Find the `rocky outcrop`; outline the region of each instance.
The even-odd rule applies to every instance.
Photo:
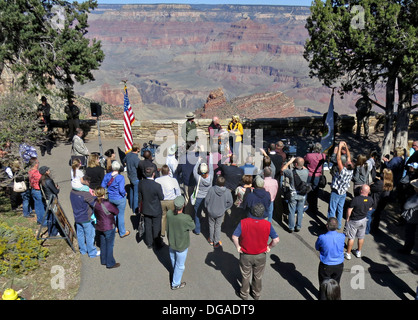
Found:
[[[243,97],[235,98],[228,102],[221,87],[211,92],[206,102],[202,108],[195,111],[198,118],[211,118],[215,116],[222,118],[229,118],[233,115],[238,115],[243,119],[276,118],[282,118],[303,116],[307,114],[296,107],[292,98],[288,97],[283,92],[271,92],[255,94]]]

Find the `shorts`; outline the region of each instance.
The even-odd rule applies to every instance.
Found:
[[[368,218],[364,218],[360,220],[349,220],[346,224],[344,233],[349,239],[353,239],[357,237],[359,239],[364,239],[367,222]]]

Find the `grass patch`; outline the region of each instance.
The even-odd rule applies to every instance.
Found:
[[[50,239],[43,242],[43,246],[49,249],[49,255],[46,260],[42,261],[37,269],[22,275],[16,275],[10,274],[0,277],[0,296],[6,289],[11,288],[20,293],[19,296],[27,300],[73,300],[78,291],[80,283],[81,261],[80,255],[72,250],[65,239],[54,240]],[[11,226],[20,226],[30,228],[33,232],[35,238],[40,227],[36,224],[36,217],[32,218],[24,218],[21,211],[13,212],[10,208],[4,195],[0,195],[0,222],[4,222]],[[77,243],[73,244],[77,247]]]

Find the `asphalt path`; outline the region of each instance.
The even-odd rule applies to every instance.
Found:
[[[114,250],[115,259],[122,265],[115,269],[107,269],[101,265],[99,258],[82,257],[81,285],[75,300],[224,300],[228,301],[241,300],[235,295],[240,286],[239,255],[232,242],[231,236],[236,224],[228,216],[224,221],[221,237],[223,245],[221,249],[215,249],[207,243],[205,227],[200,235],[191,234],[191,240],[183,279],[187,284],[185,288],[174,291],[170,289],[170,261],[167,244],[161,250],[148,249],[142,240],[138,238],[134,229],[136,220],[127,204],[125,215],[126,228],[131,231],[131,235],[123,239],[116,236]],[[370,235],[366,236],[361,258],[352,257],[349,261],[345,259],[341,287],[343,300],[414,300],[417,286],[418,247],[410,256],[401,255],[396,251],[403,245],[403,228],[395,225],[390,217],[383,217],[380,234],[375,236]],[[315,248],[315,242],[319,234],[323,233],[328,205],[324,200],[329,190],[329,184],[324,190],[324,196],[319,199],[320,216],[312,216],[305,213],[302,229],[297,233],[287,233],[285,224],[274,220],[273,225],[281,241],[267,255],[267,262],[263,279],[262,300],[316,300],[319,286],[317,273],[319,261],[319,255]],[[60,186],[59,201],[71,223],[74,221],[69,197],[70,189],[70,168],[69,163],[71,145],[61,142],[52,151],[52,155],[39,156],[40,164],[51,168],[53,178]],[[123,148],[123,140],[102,140],[102,150]],[[99,151],[99,142],[93,138],[85,142],[90,152]]]

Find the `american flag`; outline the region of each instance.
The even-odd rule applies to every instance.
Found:
[[[124,135],[125,149],[125,153],[129,153],[132,149],[133,141],[132,131],[132,127],[131,127],[135,120],[135,116],[133,112],[129,101],[127,88],[125,85],[124,92]]]

